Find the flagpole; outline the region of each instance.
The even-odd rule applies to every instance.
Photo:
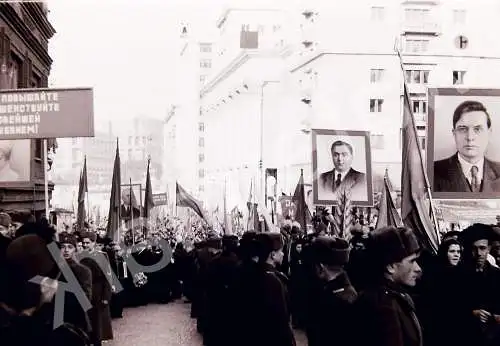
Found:
[[[45,216],[48,221],[49,219],[49,202],[48,181],[48,169],[49,171],[48,162],[48,152],[47,139],[43,139],[43,148],[44,152],[43,156],[44,170],[44,186],[45,208]]]
[[[129,184],[130,182],[129,189],[129,203],[131,219],[131,229],[133,245],[135,245],[135,240],[134,221],[134,214],[132,202],[133,191],[132,188],[132,182],[130,177],[129,180]]]
[[[86,156],[85,154],[84,158],[85,176],[86,187],[85,185],[86,190],[85,193],[86,193],[87,205],[87,217],[89,224],[90,222],[90,205],[89,200],[88,183],[87,175],[86,162]]]
[[[427,193],[429,200],[431,211],[432,216],[432,220],[434,225],[437,237],[438,244],[439,246],[439,228],[435,212],[434,202],[432,196],[431,189],[426,169],[423,161],[420,142],[417,140],[418,152],[419,156],[425,183]],[[407,103],[408,101],[409,107],[409,112],[411,117],[412,127],[415,134],[417,134],[417,132],[415,124],[415,120],[409,97],[407,85],[404,75],[405,72],[404,65],[401,53],[398,47],[395,47],[395,50],[398,56],[400,64],[401,69],[403,73],[404,99],[408,98]]]
[[[115,237],[117,238],[116,241],[119,245],[121,242],[121,236],[120,231],[122,227],[121,212],[121,203],[119,203],[118,210],[118,220],[117,231]],[[119,149],[119,139],[117,136],[116,141],[116,147],[118,151]],[[118,192],[120,195],[120,201],[121,199],[121,186],[119,186],[119,190]],[[108,220],[108,224],[110,221],[111,220]]]

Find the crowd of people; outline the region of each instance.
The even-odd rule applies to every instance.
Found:
[[[444,235],[437,255],[423,249],[413,231],[403,227],[388,227],[377,229],[353,228],[349,241],[335,236],[324,222],[316,220],[313,233],[304,232],[298,223],[286,220],[278,232],[246,232],[242,235],[220,235],[202,224],[190,224],[190,229],[178,221],[165,223],[154,230],[141,229],[136,233],[128,232],[120,244],[90,229],[75,230],[57,234],[46,220],[28,220],[24,225],[14,223],[8,214],[0,213],[0,275],[5,278],[0,284],[0,333],[3,345],[98,345],[113,338],[112,319],[123,317],[123,309],[152,303],[167,304],[183,297],[191,306],[191,313],[205,346],[295,345],[294,329],[304,330],[309,346],[335,345],[414,346],[456,345],[461,346],[492,346],[500,343],[500,228],[492,225],[475,224],[460,232],[449,232]],[[86,306],[76,290],[61,286],[61,282],[72,283],[65,266],[69,268],[90,305]],[[58,312],[56,297],[63,292],[63,325],[53,325]],[[159,263],[167,257],[166,265],[153,271],[139,270]],[[58,252],[54,255],[50,245],[57,245]]]

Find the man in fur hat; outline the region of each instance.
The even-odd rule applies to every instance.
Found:
[[[351,345],[352,340],[351,327],[354,321],[353,314],[353,304],[357,297],[357,292],[351,284],[343,267],[349,262],[349,243],[343,239],[324,236],[320,236],[312,242],[309,261],[319,282],[319,290],[312,295],[310,303],[306,329],[309,346],[337,345],[342,346]]]
[[[81,287],[89,300],[90,302],[92,299],[92,274],[90,269],[85,266],[79,264],[76,260],[76,236],[66,232],[62,232],[59,236],[59,245],[61,252],[62,260],[66,261],[71,271],[72,271]],[[70,296],[70,294],[66,294],[65,305],[65,320],[73,323],[79,327],[89,335],[91,332],[90,322],[86,311],[84,311],[79,303],[74,296]]]
[[[413,300],[408,293],[407,289],[416,285],[417,280],[421,274],[421,269],[417,261],[420,251],[420,246],[416,237],[412,230],[407,228],[385,227],[372,232],[368,241],[367,249],[371,267],[366,269],[366,273],[373,273],[372,282],[368,287],[359,297],[356,303],[357,330],[356,331],[357,345],[384,346],[390,345],[395,346],[421,346],[423,342],[421,326],[416,314]]]
[[[464,312],[468,319],[467,323],[467,337],[469,344],[482,345],[498,345],[500,341],[500,270],[489,263],[487,259],[491,248],[491,243],[495,238],[495,234],[492,226],[481,224],[474,224],[463,231],[460,238],[464,247],[464,276],[462,289],[464,301],[460,302],[466,311]]]
[[[80,263],[90,269],[92,274],[92,309],[88,312],[92,326],[93,333],[92,337],[95,345],[101,345],[101,341],[114,339],[112,329],[109,303],[112,295],[112,290],[109,278],[111,272],[110,263],[107,254],[96,250],[96,243],[97,237],[95,233],[91,232],[86,232],[81,235],[84,249],[81,255]]]

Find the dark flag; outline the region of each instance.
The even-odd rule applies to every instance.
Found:
[[[406,83],[404,83],[403,135],[402,166],[402,217],[404,224],[412,229],[420,240],[423,246],[434,253],[437,252],[439,242],[436,230],[430,216],[429,210],[432,211],[425,199],[428,185],[428,182],[422,159],[420,144],[418,140],[414,117],[412,113]]]
[[[404,225],[399,214],[397,210],[391,194],[392,192],[392,186],[389,180],[389,178],[386,171],[386,175],[384,178],[384,188],[382,192],[382,195],[379,206],[379,210],[376,228],[387,227],[385,226],[401,227]]]
[[[117,144],[113,170],[111,191],[110,200],[108,219],[107,228],[107,236],[115,241],[119,241],[120,237],[119,232],[120,225],[121,191],[121,176],[119,148],[118,139],[117,140]]]
[[[146,219],[150,217],[150,210],[154,207],[154,203],[152,190],[150,172],[150,159],[148,159],[147,173],[146,180],[145,192],[144,211],[144,216]]]
[[[303,232],[307,232],[307,225],[311,220],[310,216],[310,212],[306,203],[305,195],[304,180],[303,175],[303,171],[301,168],[301,174],[292,199],[294,203],[296,208],[295,215],[295,219],[301,226]]]
[[[201,206],[201,202],[197,200],[188,193],[176,182],[176,205],[179,206],[191,208],[194,212],[207,222],[207,224],[211,224],[205,214]]]
[[[83,230],[85,221],[85,196],[88,191],[87,178],[86,155],[84,158],[84,163],[79,182],[78,202],[77,217],[77,230],[82,231]]]
[[[260,228],[260,223],[258,209],[258,204],[254,202],[253,189],[253,181],[251,181],[249,196],[247,203],[247,207],[249,212],[247,223],[247,231],[252,231],[259,232]]]

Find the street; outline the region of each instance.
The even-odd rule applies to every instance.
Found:
[[[186,304],[180,301],[163,305],[150,304],[146,306],[125,309],[123,319],[118,319],[113,321],[114,340],[104,344],[111,346],[154,346],[158,345],[165,346],[202,346],[202,341],[200,336],[196,331],[195,320],[190,318],[190,305]],[[306,346],[307,342],[303,333],[296,333],[297,346]]]

